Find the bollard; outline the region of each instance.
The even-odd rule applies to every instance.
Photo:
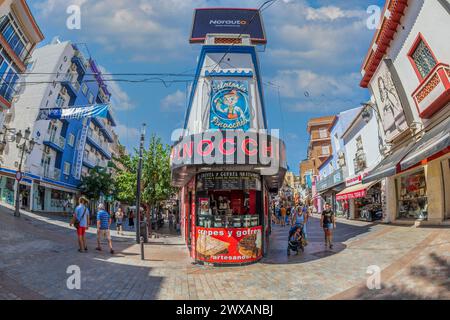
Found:
[[[141,254],[141,260],[145,260],[144,253],[144,238],[142,235],[140,238]]]

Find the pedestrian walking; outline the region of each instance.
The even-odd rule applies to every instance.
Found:
[[[112,219],[110,215],[106,210],[105,212],[105,208],[104,204],[99,204],[98,206],[97,219],[97,246],[96,250],[101,251],[102,251],[101,244],[101,238],[106,238],[108,241],[110,252],[112,254],[114,254],[114,251],[112,247],[112,241],[110,233],[110,228],[112,221]]]
[[[116,230],[119,235],[122,234],[123,236],[123,224],[124,214],[121,207],[120,206],[115,214],[116,222]]]
[[[174,225],[174,216],[172,212],[173,211],[169,211],[168,216],[169,230],[172,230]]]
[[[87,208],[88,200],[84,197],[79,197],[79,205],[75,208],[73,216],[70,225],[75,227],[77,232],[77,236],[79,247],[79,252],[88,251],[86,239],[85,234],[86,230],[88,230],[90,221],[89,217],[90,217],[89,209]]]
[[[324,231],[325,237],[325,246],[330,248],[331,249],[333,248],[332,239],[332,230],[336,228],[335,216],[333,211],[331,209],[331,205],[328,203],[325,204],[325,209],[322,213],[321,217],[320,224]]]
[[[280,209],[281,219],[281,225],[284,227],[286,224],[286,209],[283,204]]]
[[[131,227],[134,227],[134,214],[133,210],[130,210],[130,212],[128,218],[128,223],[129,221],[128,225]]]

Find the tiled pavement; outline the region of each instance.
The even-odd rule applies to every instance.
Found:
[[[59,219],[43,218],[25,212],[20,219],[12,217],[12,212],[0,207],[0,299],[215,299],[367,299],[390,298],[450,298],[449,291],[450,234],[449,229],[394,226],[353,221],[339,220],[335,236],[335,247],[332,251],[323,249],[323,237],[316,217],[308,224],[308,235],[310,242],[303,255],[286,257],[286,235],[288,228],[274,226],[269,254],[261,263],[243,267],[213,267],[193,265],[181,240],[175,236],[152,239],[145,249],[146,261],[140,261],[139,247],[133,243],[133,234],[114,238],[116,254],[112,256],[105,251],[100,253],[93,250],[95,243],[94,229],[89,235],[90,252],[81,254],[76,251],[75,232],[67,227],[67,223]],[[368,290],[365,285],[367,277],[366,271],[369,265],[378,265],[381,269],[382,290]],[[69,275],[65,272],[69,265],[78,265],[81,270],[81,290],[69,290],[65,284]]]

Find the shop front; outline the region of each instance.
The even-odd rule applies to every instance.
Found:
[[[337,194],[342,191],[345,187],[344,178],[342,169],[340,169],[335,171],[326,177],[317,182],[317,191],[321,198],[323,202],[331,205],[333,210],[337,216],[347,216],[348,212],[348,207],[344,201],[337,201],[336,198]]]
[[[367,221],[381,220],[383,216],[382,184],[382,181],[376,181],[364,184],[361,183],[362,175],[355,178],[351,178],[346,180],[347,187],[336,195],[336,201],[341,202],[342,208],[348,208],[349,212],[349,216],[351,219],[355,219]]]

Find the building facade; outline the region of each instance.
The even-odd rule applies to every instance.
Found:
[[[107,168],[112,156],[110,145],[114,140],[112,128],[115,124],[112,114],[109,111],[107,119],[97,118],[46,120],[37,120],[40,109],[55,108],[65,108],[73,106],[84,106],[109,102],[110,95],[93,58],[86,59],[77,46],[69,42],[62,42],[56,40],[50,44],[35,50],[30,60],[29,69],[31,74],[26,77],[23,92],[18,96],[10,113],[5,118],[5,126],[23,132],[28,129],[37,143],[30,154],[24,157],[24,170],[25,177],[20,184],[22,207],[33,211],[56,212],[65,212],[75,205],[74,197],[77,195],[82,176],[89,174],[90,170],[97,166]],[[3,151],[0,172],[1,176],[0,191],[2,201],[12,205],[14,201],[12,195],[17,185],[13,178],[18,168],[19,151],[13,143],[7,143]]]
[[[390,152],[375,169],[370,171],[364,182],[371,182],[386,178],[386,212],[388,221],[400,223],[438,224],[450,218],[450,129],[450,44],[446,30],[450,30],[450,3],[442,0],[432,1],[416,0],[418,1],[386,1],[381,27],[377,32],[363,64],[361,86],[369,89],[374,97],[374,104],[382,119],[385,142]]]
[[[345,179],[349,176],[347,162],[345,155],[345,146],[342,137],[343,134],[355,118],[361,112],[361,107],[356,108],[344,111],[338,114],[330,130],[332,153],[321,165],[319,168],[319,177],[317,183],[317,192],[321,195],[320,199],[322,203],[320,206],[323,207],[323,202],[329,203],[332,207],[334,212],[338,215],[347,215],[348,208],[346,204],[336,200],[336,194],[345,188]]]
[[[12,105],[14,97],[18,94],[18,89],[17,85],[20,81],[20,74],[25,72],[28,61],[36,45],[44,39],[44,37],[28,7],[27,2],[23,0],[0,0],[0,129],[2,129],[4,116],[10,109]]]

